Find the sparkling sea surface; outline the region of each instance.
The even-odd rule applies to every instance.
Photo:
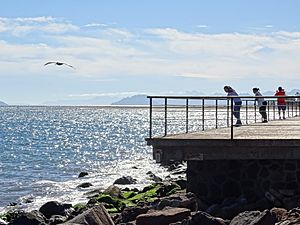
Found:
[[[39,106],[10,106],[8,107],[0,107],[0,212],[7,210],[9,204],[17,202],[17,207],[26,210],[36,209],[44,203],[50,200],[54,200],[71,203],[87,201],[85,194],[88,190],[103,189],[112,184],[114,180],[124,175],[129,175],[138,180],[137,186],[143,187],[151,182],[145,174],[150,171],[163,178],[167,175],[166,169],[160,166],[152,160],[152,148],[146,145],[145,139],[149,132],[149,107],[61,107]],[[76,187],[83,182],[89,182],[94,185],[86,190]],[[78,179],[79,172],[86,171],[90,175]]]

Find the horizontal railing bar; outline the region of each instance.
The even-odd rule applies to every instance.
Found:
[[[270,99],[275,98],[273,99],[282,98],[300,98],[300,96],[271,96],[267,95],[269,96],[147,96],[147,98],[160,99],[160,98],[163,99],[167,98],[170,99],[199,99],[199,100],[204,99],[208,99],[217,100],[215,99],[221,100],[225,100],[233,98],[239,98],[252,100],[258,98],[266,98]]]

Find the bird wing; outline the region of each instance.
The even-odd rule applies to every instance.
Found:
[[[75,69],[73,66],[66,63],[63,63],[63,64],[72,68]]]
[[[43,65],[45,66],[49,64],[55,63],[57,62],[48,62]]]

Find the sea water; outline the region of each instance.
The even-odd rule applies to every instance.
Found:
[[[15,206],[25,210],[37,209],[45,202],[52,200],[70,203],[83,202],[87,200],[86,191],[97,189],[102,190],[113,184],[114,180],[122,176],[131,176],[138,181],[135,187],[140,188],[152,182],[147,177],[146,173],[150,171],[163,178],[167,175],[167,170],[153,161],[151,147],[147,146],[145,140],[149,133],[149,109],[141,107],[61,107],[40,106],[11,106],[7,107],[0,107],[0,213],[8,209],[10,204],[18,204]],[[86,181],[94,185],[86,189],[77,187]],[[78,178],[79,172],[88,172],[89,176]]]
[[[103,190],[113,183],[116,179],[122,176],[130,176],[138,182],[130,186],[140,189],[152,182],[147,172],[151,172],[164,179],[169,173],[166,168],[162,167],[153,160],[151,147],[146,145],[145,138],[149,137],[150,112],[149,107],[131,107],[101,106],[80,107],[76,106],[69,107],[57,106],[8,106],[0,107],[0,213],[10,209],[9,205],[13,203],[14,207],[26,210],[38,209],[42,204],[52,200],[73,204],[87,201],[86,193],[96,189]],[[168,134],[189,131],[200,131],[204,129],[227,126],[228,120],[228,113],[226,108],[216,112],[214,107],[207,107],[204,115],[200,107],[189,109],[187,128],[187,116],[185,107],[167,108],[167,115],[164,107],[154,107],[152,113],[152,135],[163,135],[166,128]],[[84,182],[88,182],[94,185],[88,188],[77,187]],[[88,176],[78,178],[79,172],[87,172]],[[205,128],[201,123],[205,120]],[[164,126],[167,120],[168,127]],[[245,110],[242,114],[244,119]]]

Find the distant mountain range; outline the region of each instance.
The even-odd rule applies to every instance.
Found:
[[[133,96],[124,98],[118,101],[112,103],[111,105],[149,105],[149,99],[147,99],[147,95],[135,95]]]
[[[147,98],[147,94],[139,94],[125,97],[115,95],[109,96],[98,96],[93,98],[85,99],[81,98],[65,99],[54,101],[43,102],[43,105],[149,105],[149,99]],[[210,96],[208,95],[215,96],[226,96],[225,92],[220,92],[212,94],[206,94],[202,92],[196,91],[189,91],[185,92],[166,94],[156,94],[159,96]],[[185,104],[185,99],[179,100],[172,100],[168,99],[168,104]],[[153,105],[159,105],[164,104],[164,99],[153,99]],[[292,96],[299,92],[300,94],[300,89],[293,89],[285,94]],[[268,91],[262,92],[263,95],[268,96],[274,96],[275,90],[273,91]],[[253,93],[239,93],[240,96],[253,96]],[[190,100],[188,104],[199,104],[199,99],[198,101],[194,100]],[[0,104],[1,106],[1,101]]]
[[[149,105],[149,100],[146,95],[135,95],[133,96],[127,97],[120,100],[116,102],[113,102],[112,105]],[[190,92],[183,94],[176,94],[178,95],[172,94],[175,96],[206,96],[206,95],[200,92],[192,91],[194,92]],[[185,100],[168,100],[168,104],[185,104]],[[286,95],[294,96],[297,92],[300,93],[300,89],[294,89],[292,90],[287,92]],[[164,100],[162,99],[153,99],[153,105],[164,104]],[[263,95],[268,96],[273,96],[275,93],[275,91],[267,91],[262,93]],[[240,96],[253,96],[253,94],[247,93],[240,93]],[[199,104],[199,101],[195,100],[190,100],[189,104]],[[225,96],[225,94],[223,93],[216,93],[211,96]]]
[[[2,101],[0,101],[0,106],[7,106],[8,104]]]

